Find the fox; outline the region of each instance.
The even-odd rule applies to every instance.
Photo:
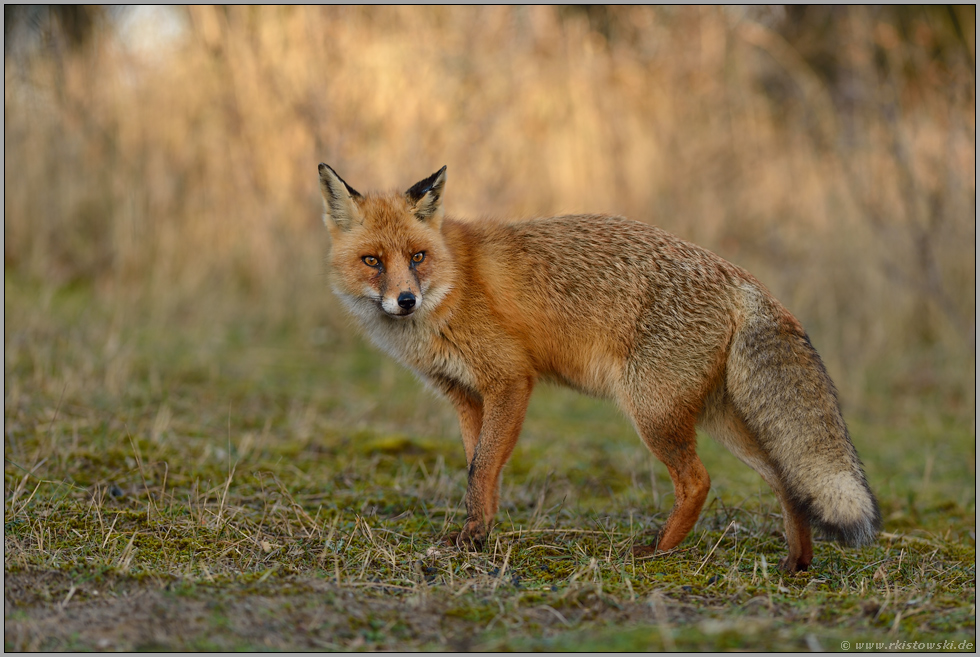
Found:
[[[710,478],[696,451],[699,427],[761,475],[775,493],[782,510],[788,553],[778,564],[787,574],[808,570],[813,558],[812,528],[849,547],[873,543],[881,526],[880,510],[842,416],[836,388],[800,322],[750,273],[713,253],[650,224],[602,213],[509,220],[465,220],[446,215],[443,203],[447,166],[401,192],[358,193],[327,164],[318,165],[325,224],[330,236],[329,270],[333,292],[371,341],[448,399],[457,413],[468,470],[464,502],[466,517],[461,530],[443,538],[460,549],[481,549],[490,534],[499,503],[502,472],[518,441],[531,393],[539,381],[552,382],[619,405],[650,452],[666,466],[674,487],[674,505],[651,543],[631,546],[636,557],[649,557],[678,546],[696,524],[710,489]]]

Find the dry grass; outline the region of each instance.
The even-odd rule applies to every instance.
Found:
[[[972,9],[810,8],[781,16],[714,8],[200,8],[187,10],[178,40],[138,50],[107,28],[84,47],[63,48],[55,30],[5,53],[5,323],[4,378],[5,646],[9,649],[815,649],[836,649],[842,640],[975,640],[975,21]],[[656,560],[633,562],[625,548],[656,526],[673,501],[669,481],[614,408],[548,387],[537,392],[503,484],[504,503],[492,546],[480,555],[440,550],[437,539],[458,524],[466,474],[452,410],[351,334],[326,287],[315,165],[327,161],[357,188],[403,187],[448,164],[448,210],[468,218],[605,210],[656,223],[755,272],[801,319],[839,385],[852,433],[882,504],[886,531],[877,545],[858,551],[818,542],[814,573],[784,580],[772,569],[783,549],[777,503],[756,475],[708,440],[700,448],[714,485],[704,516],[681,549]]]

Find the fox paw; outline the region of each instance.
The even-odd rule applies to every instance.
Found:
[[[444,542],[461,550],[465,550],[469,552],[480,552],[486,542],[487,536],[490,532],[489,528],[474,520],[467,520],[462,532],[454,532],[445,538]]]
[[[659,551],[659,545],[660,531],[658,530],[653,533],[653,540],[648,544],[634,544],[631,549],[631,552],[634,558],[642,559],[651,558]]]
[[[785,573],[792,575],[798,573],[807,571],[810,564],[800,559],[792,559],[788,556],[779,560],[779,569]]]
[[[466,535],[464,532],[454,532],[444,537],[442,541],[444,545],[471,552],[478,552],[482,551],[485,542],[483,538]]]
[[[657,543],[655,542],[648,545],[637,544],[632,546],[631,551],[632,555],[636,558],[640,558],[640,559],[653,557],[657,552]]]

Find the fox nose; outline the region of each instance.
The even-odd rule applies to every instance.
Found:
[[[401,292],[397,299],[398,306],[405,310],[410,310],[416,306],[416,296],[410,292]]]

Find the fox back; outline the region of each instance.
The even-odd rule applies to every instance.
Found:
[[[523,221],[463,222],[445,216],[442,206],[446,167],[401,193],[360,195],[327,166],[320,164],[320,183],[332,246],[333,289],[374,342],[451,400],[458,412],[469,469],[466,524],[452,542],[479,546],[487,535],[499,502],[499,476],[519,434],[529,396],[537,380],[549,380],[617,403],[630,416],[643,442],[667,467],[675,487],[675,504],[654,545],[633,548],[639,556],[675,547],[695,525],[711,481],[696,454],[695,426],[701,426],[764,477],[781,501],[790,551],[782,566],[791,571],[806,569],[812,558],[811,523],[848,545],[872,541],[881,519],[840,413],[836,390],[799,322],[751,274],[710,252],[646,224],[608,215],[574,215]]]

